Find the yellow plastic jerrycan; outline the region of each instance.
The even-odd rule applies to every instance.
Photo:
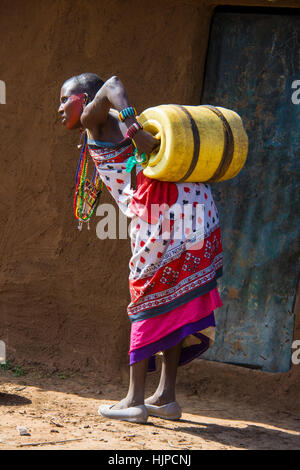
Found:
[[[149,132],[160,140],[160,144],[149,157],[148,163],[144,165],[144,174],[148,177],[163,181],[178,182],[216,182],[230,179],[236,176],[244,166],[247,157],[248,147],[248,139],[241,118],[236,112],[224,108],[207,105],[193,106],[185,106],[170,104],[148,108],[137,117],[144,130]]]

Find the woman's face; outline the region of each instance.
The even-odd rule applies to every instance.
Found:
[[[58,111],[62,119],[62,124],[69,130],[77,128],[81,126],[80,118],[84,107],[85,101],[85,93],[73,93],[70,85],[65,85],[61,88],[60,101],[60,105]]]

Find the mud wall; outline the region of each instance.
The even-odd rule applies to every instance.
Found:
[[[49,367],[68,368],[98,367],[104,370],[127,362],[129,327],[126,308],[129,301],[128,282],[128,264],[130,249],[128,240],[99,240],[95,233],[96,217],[89,231],[78,232],[72,209],[75,171],[78,159],[78,133],[67,133],[61,126],[57,116],[60,87],[66,78],[84,71],[97,72],[104,80],[116,73],[125,83],[133,104],[140,110],[148,106],[165,102],[197,102],[200,96],[201,78],[200,70],[204,59],[204,38],[208,31],[208,21],[203,24],[202,7],[166,1],[159,8],[146,1],[105,1],[33,0],[12,2],[0,0],[0,77],[7,85],[6,105],[0,107],[1,147],[0,221],[1,225],[0,258],[1,262],[0,287],[1,317],[0,338],[6,342],[8,358],[12,360],[42,363]],[[106,191],[102,202],[112,202]]]
[[[140,110],[151,105],[173,102],[199,104],[211,14],[216,4],[229,4],[298,6],[298,1],[230,1],[187,1],[165,0],[161,2],[105,0],[26,0],[0,0],[0,79],[6,82],[6,105],[0,105],[1,153],[0,194],[0,264],[0,339],[6,341],[8,360],[41,365],[52,368],[95,369],[106,373],[126,366],[130,325],[125,311],[129,301],[128,282],[128,264],[130,249],[128,240],[99,240],[95,234],[96,217],[89,231],[79,232],[72,211],[75,171],[78,158],[78,134],[65,132],[56,116],[61,83],[68,77],[86,71],[98,73],[104,80],[116,73],[126,85],[133,104]],[[102,202],[111,202],[109,195],[105,192]]]

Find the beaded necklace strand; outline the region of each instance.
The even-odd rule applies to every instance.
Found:
[[[74,199],[74,215],[79,222],[78,229],[82,231],[83,222],[88,223],[87,227],[89,230],[89,221],[99,203],[103,185],[103,183],[95,168],[94,169],[92,177],[90,180],[86,177],[88,168],[87,135],[85,131],[84,136],[84,140],[75,176],[76,187]]]

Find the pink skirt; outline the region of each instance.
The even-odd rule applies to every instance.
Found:
[[[149,358],[148,371],[155,371],[155,355],[159,354],[182,341],[182,346],[179,365],[184,365],[196,358],[208,349],[214,341],[215,327],[214,309],[222,306],[222,302],[217,287],[207,293],[200,296],[166,313],[150,319],[133,323],[131,327],[130,350],[129,349],[130,361],[130,365],[144,359]]]

